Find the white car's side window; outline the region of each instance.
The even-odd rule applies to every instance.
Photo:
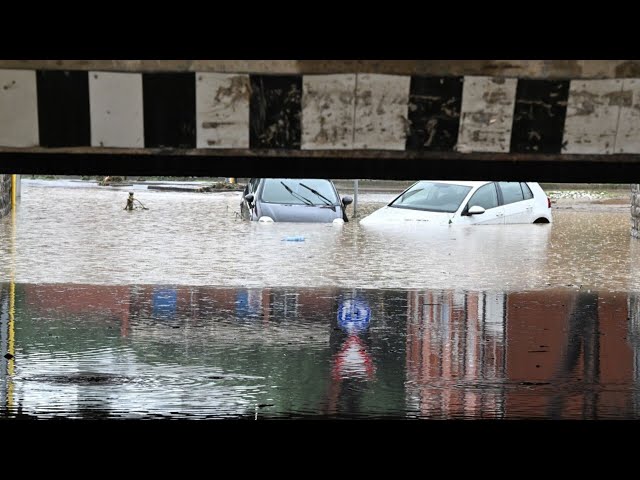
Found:
[[[478,189],[473,195],[468,203],[468,207],[477,206],[483,207],[486,210],[497,207],[498,205],[498,200],[496,188],[494,182],[483,186]]]
[[[523,182],[522,181],[520,185],[521,185],[524,197],[525,200],[534,198],[533,197],[533,194],[527,183]]]
[[[518,202],[524,200],[522,189],[519,182],[498,182],[503,196],[503,201],[505,205]]]

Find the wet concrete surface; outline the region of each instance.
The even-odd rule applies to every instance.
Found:
[[[82,182],[25,182],[17,215],[0,220],[1,416],[31,415],[42,418],[385,418],[455,419],[460,418],[628,419],[640,417],[640,296],[638,243],[629,236],[629,208],[622,203],[582,209],[560,208],[556,202],[553,225],[490,226],[432,231],[363,229],[355,221],[341,226],[249,223],[238,220],[239,193],[191,193],[150,191],[134,185],[136,195],[150,210],[123,212],[128,188],[94,188]],[[394,196],[390,194],[361,194],[359,210],[362,216]],[[287,235],[305,236],[305,242],[282,242]]]

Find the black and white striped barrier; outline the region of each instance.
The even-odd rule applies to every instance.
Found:
[[[640,153],[640,79],[576,80],[540,80],[476,76],[458,77],[430,77],[372,74],[301,75],[257,75],[218,73],[138,73],[14,70],[0,70],[0,147],[81,147],[221,149],[362,150],[576,154]]]

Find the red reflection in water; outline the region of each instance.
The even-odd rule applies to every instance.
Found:
[[[348,378],[361,378],[369,380],[373,380],[375,371],[374,365],[363,341],[355,333],[348,337],[340,351],[334,357],[332,375],[334,381],[339,381]]]

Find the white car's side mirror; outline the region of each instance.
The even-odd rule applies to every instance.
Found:
[[[477,206],[473,206],[469,208],[468,213],[470,215],[476,215],[485,213],[485,209],[483,207]]]

